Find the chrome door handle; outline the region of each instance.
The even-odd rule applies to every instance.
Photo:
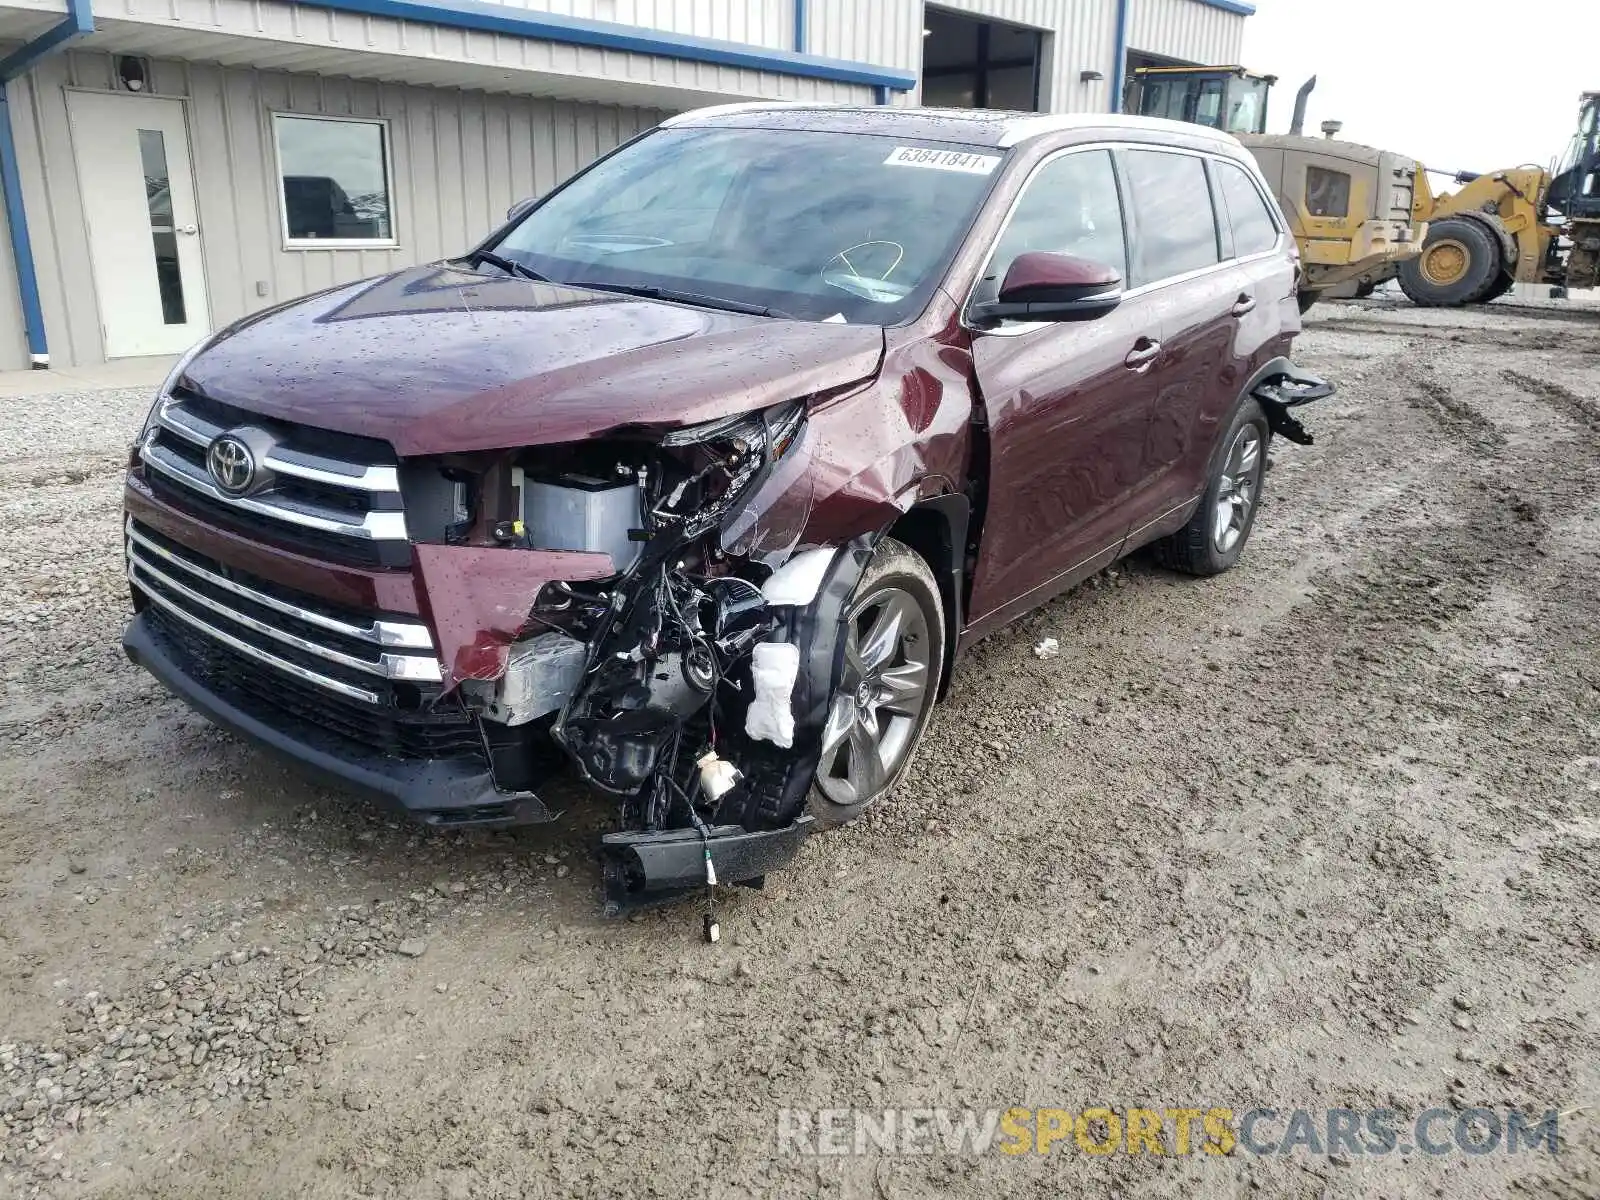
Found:
[[[1242,317],[1255,309],[1257,303],[1253,296],[1246,294],[1241,294],[1231,308],[1231,314],[1236,317]]]
[[[191,224],[179,226],[177,230],[178,233],[186,235],[194,235],[198,233],[198,229],[197,225]]]
[[[1141,339],[1141,343],[1128,352],[1124,360],[1125,366],[1138,373],[1143,373],[1147,371],[1161,351],[1161,342],[1148,339]]]

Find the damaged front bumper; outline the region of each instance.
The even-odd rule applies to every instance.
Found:
[[[791,863],[816,823],[810,816],[803,816],[781,829],[753,832],[739,825],[652,831],[624,831],[603,836],[599,848],[608,916],[685,899],[706,887],[708,880],[761,887],[766,875]]]
[[[839,661],[844,605],[870,554],[870,534],[847,546],[797,546],[811,506],[803,409],[789,404],[770,414],[651,441],[621,439],[584,448],[581,462],[567,448],[519,451],[480,468],[451,461],[452,503],[467,514],[442,540],[411,540],[408,569],[325,566],[195,517],[130,474],[127,492],[128,567],[137,612],[123,639],[127,654],[197,711],[320,777],[434,825],[511,825],[552,819],[542,793],[570,768],[617,804],[620,830],[599,844],[610,912],[674,899],[713,883],[756,883],[794,857],[812,824],[803,812]]]
[[[309,723],[287,724],[275,714],[271,720],[206,684],[194,671],[182,647],[147,614],[137,615],[127,628],[122,642],[125,653],[188,705],[217,724],[243,736],[320,779],[402,811],[423,823],[440,826],[521,824],[552,820],[552,813],[533,792],[509,793],[499,788],[483,760],[405,758],[373,752],[364,754],[354,743]]]

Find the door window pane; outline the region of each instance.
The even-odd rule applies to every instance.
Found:
[[[157,279],[164,325],[183,325],[187,322],[177,245],[177,233],[174,221],[169,173],[163,131],[140,129],[138,135],[145,189],[154,249]]]
[[[1132,282],[1136,286],[1210,266],[1220,261],[1216,222],[1203,162],[1199,157],[1155,151],[1131,150],[1125,152],[1126,175],[1135,227]]]
[[[277,115],[275,120],[286,229],[289,242],[342,241],[393,241],[388,175],[387,125],[379,121],[335,120]]]
[[[1126,262],[1123,225],[1115,175],[1109,151],[1087,151],[1062,156],[1045,164],[1029,181],[996,248],[978,294],[979,301],[992,300],[1012,261],[1022,252],[1039,251],[1065,254],[1107,265],[1125,276]]]
[[[1235,255],[1243,257],[1271,250],[1276,244],[1279,233],[1276,223],[1261,193],[1244,170],[1233,164],[1213,160],[1213,166],[1218,178],[1233,232]]]
[[[1349,174],[1312,166],[1306,169],[1307,192],[1306,209],[1311,216],[1346,218],[1349,213],[1351,178]]]

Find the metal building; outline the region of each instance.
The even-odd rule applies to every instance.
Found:
[[[1064,111],[1111,110],[1129,61],[1237,62],[1249,5],[1230,0],[757,0],[0,0],[0,175],[5,199],[0,253],[0,369],[90,364],[119,357],[178,353],[211,329],[305,292],[462,251],[495,225],[512,202],[546,190],[589,160],[676,110],[746,98],[901,104],[933,103]]]

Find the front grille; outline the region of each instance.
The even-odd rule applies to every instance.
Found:
[[[456,697],[442,698],[441,674],[429,629],[415,620],[380,617],[344,609],[229,568],[130,520],[127,526],[129,578],[144,601],[149,622],[181,657],[189,673],[234,705],[312,745],[326,744],[332,736],[384,754],[421,758],[484,756],[475,722]]]
[[[411,560],[395,455],[383,442],[262,419],[180,389],[163,399],[140,447],[140,458],[153,490],[163,499],[213,522],[332,560],[373,566],[406,566]],[[255,479],[241,491],[224,490],[210,472],[206,459],[213,442],[230,432],[251,447]]]

